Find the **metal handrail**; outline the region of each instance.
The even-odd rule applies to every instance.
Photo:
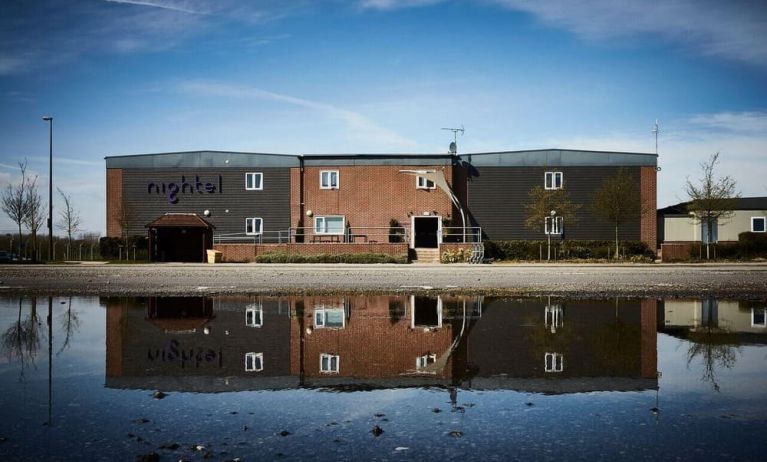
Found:
[[[442,226],[442,242],[474,243],[482,243],[482,234],[481,227],[468,227],[454,226],[448,227]]]
[[[403,243],[410,242],[407,227],[345,227],[342,233],[317,233],[314,227],[292,227],[286,230],[270,231],[264,231],[258,234],[236,233],[213,234],[213,244],[238,243],[258,244],[271,243],[304,243],[327,242],[350,243],[360,242],[371,243]]]

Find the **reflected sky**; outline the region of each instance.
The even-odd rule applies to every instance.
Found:
[[[767,415],[764,391],[767,387],[767,329],[761,326],[764,303],[738,301],[627,299],[589,300],[398,295],[386,296],[139,298],[54,297],[51,304],[52,340],[49,350],[48,298],[0,299],[0,382],[1,386],[0,459],[11,460],[40,457],[50,460],[126,460],[155,451],[165,460],[234,459],[326,460],[393,459],[649,459],[678,457],[685,460],[758,459],[765,448],[762,433]],[[260,362],[247,360],[248,353],[262,354]],[[384,431],[377,437],[370,432],[376,425]],[[162,400],[152,396],[159,390],[167,394]],[[322,354],[338,358],[323,363]]]

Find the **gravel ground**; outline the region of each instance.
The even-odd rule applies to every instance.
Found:
[[[72,294],[85,295],[203,295],[235,293],[262,293],[267,294],[349,292],[418,292],[435,290],[462,293],[480,292],[503,295],[559,295],[572,297],[647,296],[713,296],[730,298],[767,299],[767,263],[745,264],[651,265],[617,264],[417,265],[328,265],[184,264],[118,265],[96,264],[46,265],[0,265],[0,293]]]

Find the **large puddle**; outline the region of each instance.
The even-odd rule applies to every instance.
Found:
[[[49,297],[0,299],[0,415],[0,460],[131,460],[154,452],[163,460],[288,460],[605,459],[718,459],[755,460],[764,458],[767,415],[767,302],[705,299],[581,299],[432,296],[347,296],[148,298]]]

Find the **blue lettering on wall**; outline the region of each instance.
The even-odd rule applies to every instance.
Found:
[[[208,194],[223,193],[223,187],[222,176],[218,174],[218,179],[217,184],[213,182],[201,181],[199,176],[195,174],[194,181],[191,180],[187,181],[186,175],[182,175],[180,183],[171,182],[166,184],[162,182],[150,182],[147,188],[148,194],[164,194],[169,204],[175,204],[179,202],[179,194]]]

